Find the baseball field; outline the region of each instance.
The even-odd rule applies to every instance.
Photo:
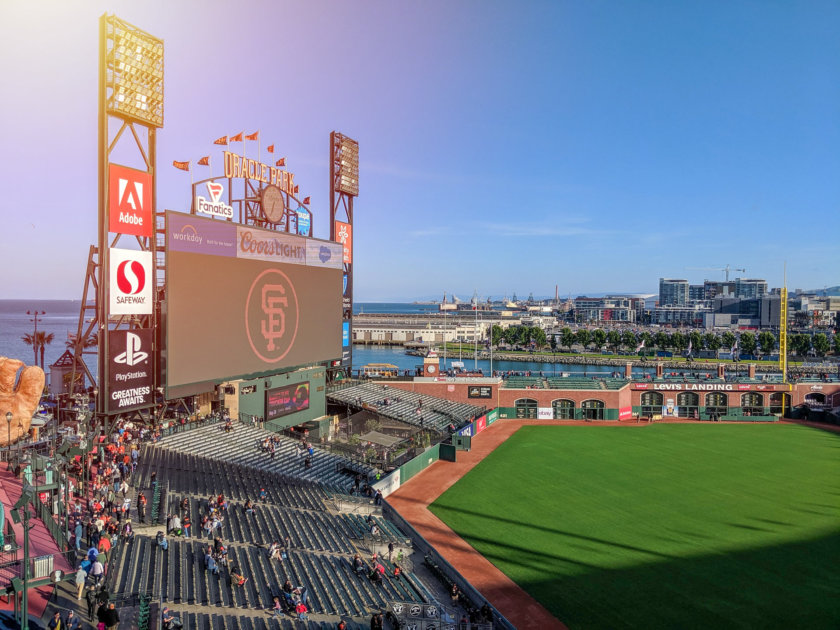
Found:
[[[839,628],[840,618],[840,435],[793,425],[664,424],[641,427],[523,427],[432,504],[429,509],[570,628]]]

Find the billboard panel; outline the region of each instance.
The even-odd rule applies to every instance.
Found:
[[[129,314],[144,315],[153,313],[153,289],[154,281],[152,253],[147,251],[129,250],[110,248],[110,280],[109,313],[118,315]]]
[[[301,265],[305,265],[307,260],[307,239],[294,235],[257,229],[247,226],[237,225],[237,257],[257,260]]]
[[[154,227],[152,203],[152,177],[150,173],[115,164],[109,164],[109,232],[146,237],[151,237],[154,232]]]
[[[339,221],[335,221],[335,229],[336,241],[342,245],[343,253],[343,262],[347,264],[352,263],[352,226],[347,223]]]
[[[539,419],[554,419],[554,411],[552,407],[539,407],[537,417]]]
[[[485,386],[469,385],[468,388],[468,398],[473,398],[486,399],[492,397],[492,386]],[[453,362],[453,365],[457,362]]]
[[[334,269],[340,269],[342,265],[341,260],[341,245],[337,243],[312,239],[306,239],[306,265],[311,266],[327,267]]]
[[[167,216],[167,251],[176,251],[211,254],[219,256],[236,257],[237,235],[236,225],[228,222],[199,219],[193,215],[170,212]]]
[[[109,331],[109,396],[107,402],[108,412],[121,412],[150,406],[154,404],[153,390],[154,384],[153,365],[153,331],[149,329]]]
[[[293,384],[266,390],[265,394],[266,398],[265,404],[266,416],[266,420],[273,420],[294,413],[308,409],[310,402],[310,385],[308,381],[301,383]]]
[[[331,360],[341,357],[341,271],[337,269],[235,258],[169,250],[167,257],[167,387],[272,373],[281,368]]]

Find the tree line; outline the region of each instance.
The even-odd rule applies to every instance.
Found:
[[[630,330],[623,331],[595,329],[581,329],[574,331],[567,327],[562,328],[558,334],[547,335],[542,328],[527,326],[512,326],[505,329],[495,324],[491,332],[491,342],[495,347],[503,343],[512,346],[533,347],[541,351],[549,346],[553,352],[562,347],[570,351],[575,346],[600,352],[607,348],[617,353],[624,349],[631,353],[643,352],[642,348],[650,352],[656,349],[682,354],[689,350],[693,353],[703,350],[715,352],[721,349],[728,350],[734,349],[742,354],[755,355],[770,355],[776,350],[778,341],[773,332],[763,331],[757,334],[747,331],[737,336],[729,331],[719,334],[712,332],[702,333],[698,331],[687,333],[676,331],[671,333],[664,331],[636,333]],[[830,337],[823,332],[814,335],[794,334],[788,336],[788,351],[804,357],[812,348],[818,356],[823,356],[833,349],[840,354],[840,333]]]

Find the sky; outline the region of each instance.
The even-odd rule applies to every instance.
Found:
[[[315,237],[329,238],[328,134],[335,129],[360,142],[360,192],[354,212],[355,301],[407,301],[452,295],[490,297],[617,292],[657,292],[659,277],[723,279],[726,264],[780,287],[785,263],[790,289],[840,285],[840,2],[723,1],[661,2],[443,0],[415,1],[226,1],[130,2],[6,0],[0,3],[0,53],[5,77],[0,112],[2,146],[0,250],[8,264],[0,279],[0,298],[81,298],[88,246],[96,241],[98,17],[108,11],[165,41],[165,124],[158,134],[158,209],[189,211],[190,175],[169,165],[210,154],[220,164],[216,137],[260,130],[263,147],[274,142],[305,197],[311,195]]]

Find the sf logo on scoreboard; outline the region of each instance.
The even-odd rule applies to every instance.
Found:
[[[246,301],[245,310],[246,330],[250,346],[255,354],[265,363],[275,363],[283,359],[293,346],[297,334],[299,321],[299,306],[296,292],[293,284],[286,274],[276,269],[268,269],[259,274],[252,283]]]

